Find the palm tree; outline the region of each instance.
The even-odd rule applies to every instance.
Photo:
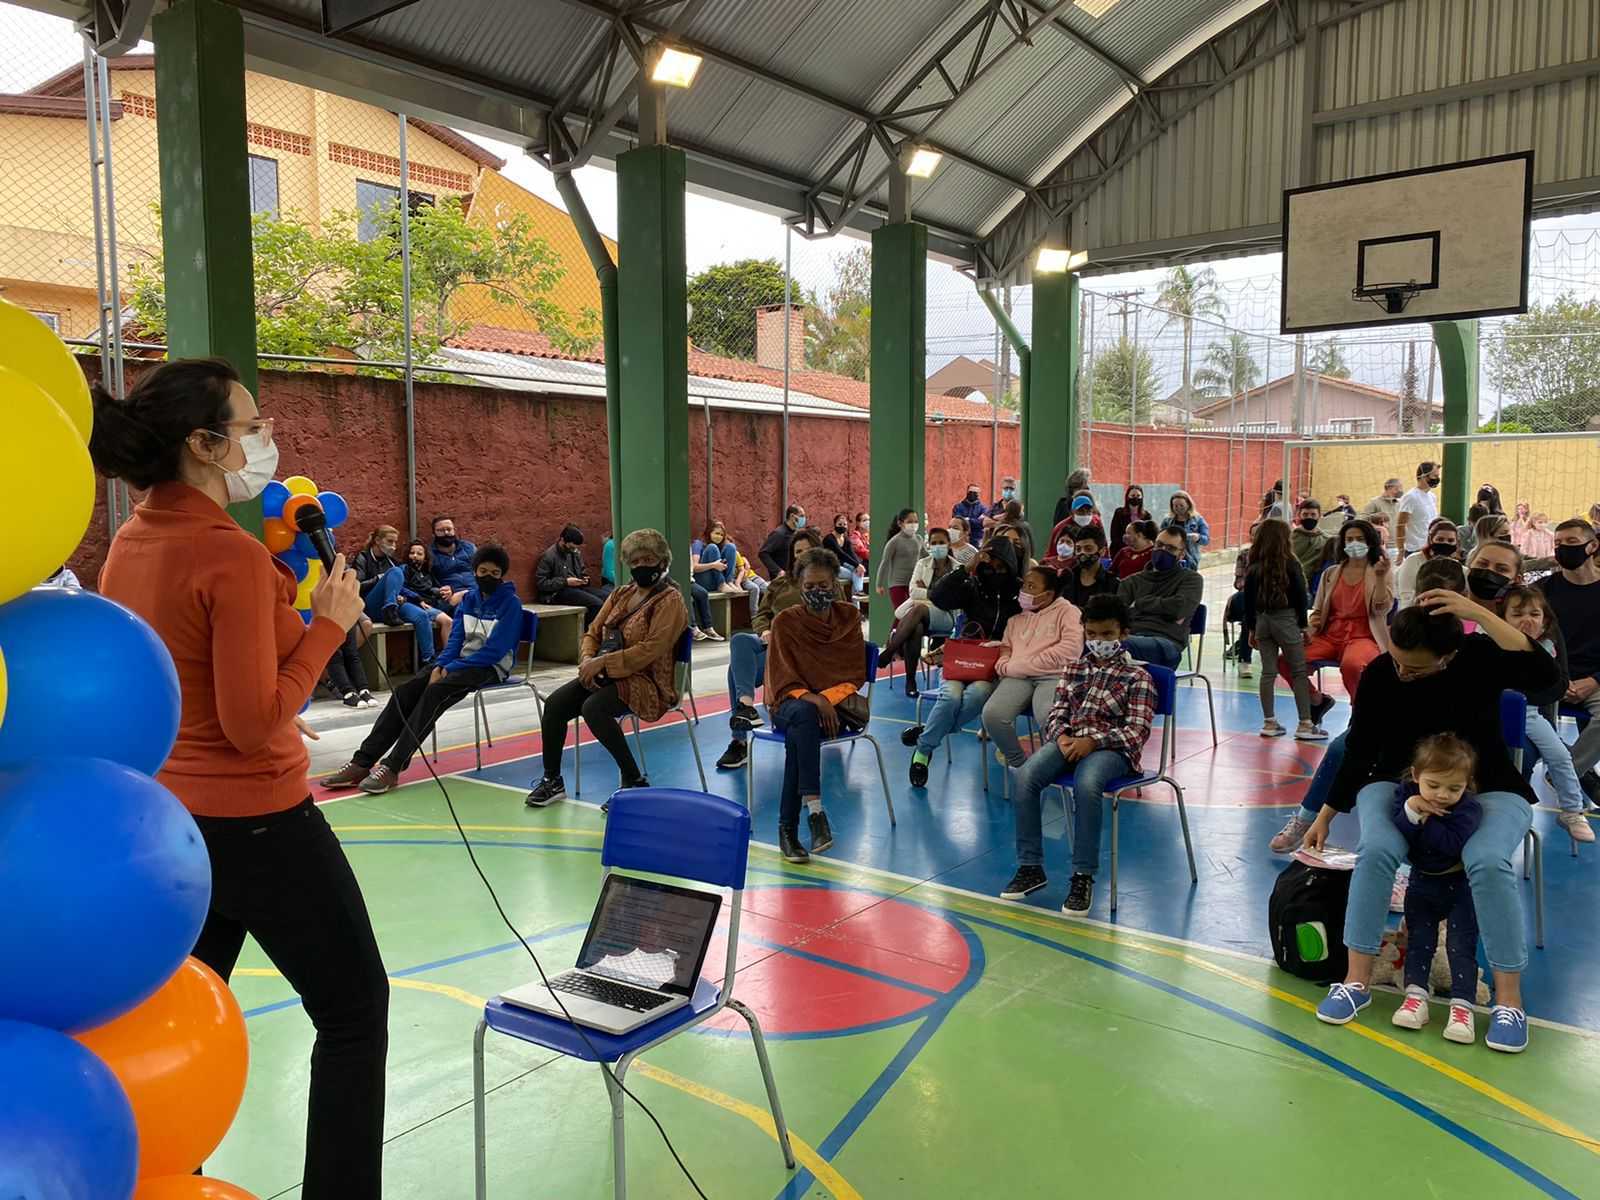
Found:
[[[1241,332],[1232,331],[1224,343],[1214,343],[1209,346],[1200,369],[1194,373],[1194,383],[1203,399],[1216,399],[1239,395],[1257,385],[1261,378],[1261,368],[1252,356],[1249,337]]]
[[[1196,318],[1211,317],[1221,319],[1227,312],[1219,295],[1215,271],[1208,266],[1192,271],[1186,266],[1179,265],[1170,269],[1163,280],[1156,303],[1170,314],[1167,324],[1174,318],[1182,321],[1183,337],[1182,380],[1181,393],[1183,406],[1186,412],[1193,410],[1192,363],[1193,325]]]

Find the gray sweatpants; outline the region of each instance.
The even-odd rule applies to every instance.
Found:
[[[1309,683],[1304,648],[1304,636],[1293,609],[1283,608],[1258,612],[1255,632],[1262,660],[1259,687],[1259,693],[1264,719],[1275,719],[1275,693],[1281,652],[1286,662],[1286,672],[1294,694],[1299,721],[1310,721]]]
[[[1023,678],[1005,677],[998,680],[982,711],[982,722],[995,746],[1005,757],[1009,766],[1020,767],[1028,758],[1022,749],[1016,728],[1017,720],[1031,705],[1038,729],[1042,731],[1054,700],[1059,676],[1037,678]]]

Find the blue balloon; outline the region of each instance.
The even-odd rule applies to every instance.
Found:
[[[112,1072],[92,1051],[60,1033],[19,1022],[0,1020],[0,1196],[61,1200],[128,1200],[137,1182],[138,1140],[135,1118],[125,1092]]]
[[[124,764],[147,775],[158,772],[176,740],[182,699],[171,655],[150,626],[130,610],[97,594],[75,590],[40,588],[0,607],[0,643],[9,676],[9,700],[0,729],[0,766],[64,756],[96,756]]]
[[[349,509],[348,504],[342,495],[336,492],[327,491],[318,494],[318,500],[322,507],[327,523],[330,528],[339,526],[347,520],[349,515]]]
[[[0,1018],[24,1021],[67,1032],[91,1029],[129,1011],[156,991],[186,959],[206,918],[211,891],[209,855],[194,820],[171,792],[151,778],[104,759],[52,757],[31,764],[0,769],[0,844],[6,848],[0,883]]]
[[[279,553],[276,557],[293,571],[297,581],[303,581],[309,570],[309,558],[293,546],[291,549]]]
[[[291,494],[285,485],[277,480],[268,483],[261,496],[263,516],[267,518],[281,517],[284,505]]]
[[[291,549],[304,557],[309,558],[316,555],[316,550],[315,546],[307,534],[299,533],[296,537]],[[298,577],[303,578],[303,574]]]

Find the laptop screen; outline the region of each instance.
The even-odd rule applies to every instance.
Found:
[[[613,873],[608,875],[577,963],[578,967],[628,984],[690,996],[701,969],[721,905],[721,894],[698,891]]]

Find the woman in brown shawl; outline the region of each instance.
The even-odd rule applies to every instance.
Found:
[[[826,548],[807,551],[796,561],[802,604],[780,612],[772,624],[767,654],[764,696],[776,730],[786,737],[785,771],[779,811],[779,848],[787,862],[808,862],[809,852],[798,842],[798,825],[802,799],[807,807],[812,853],[819,853],[831,846],[832,832],[822,805],[820,785],[820,752],[823,740],[837,736],[842,727],[863,728],[867,709],[857,690],[865,683],[865,648],[859,612],[853,604],[839,600],[835,585],[840,562]]]
[[[654,529],[640,529],[623,538],[617,558],[632,580],[611,593],[582,639],[579,675],[552,693],[544,703],[542,726],[544,775],[525,799],[528,807],[544,807],[565,797],[561,763],[567,725],[581,715],[587,727],[618,765],[622,789],[649,785],[639,770],[618,720],[631,712],[644,722],[654,721],[678,703],[674,652],[689,622],[683,596],[667,575],[672,553],[664,537]]]

